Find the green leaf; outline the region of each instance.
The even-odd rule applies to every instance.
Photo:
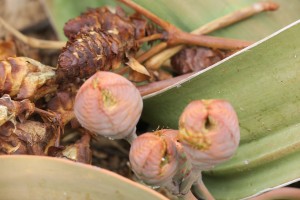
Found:
[[[67,199],[78,200],[84,199],[95,200],[110,200],[114,199],[133,200],[166,200],[168,199],[149,188],[125,178],[107,170],[79,163],[72,162],[68,160],[48,157],[30,156],[0,156],[0,169],[1,173],[0,184],[0,189],[1,199],[19,200],[44,199],[50,199],[63,200]]]
[[[155,126],[164,126],[174,128],[178,127],[178,119],[185,106],[191,101],[197,99],[212,99],[216,98],[225,99],[231,102],[238,114],[241,131],[241,144],[232,160],[217,167],[212,171],[205,173],[204,180],[210,190],[217,199],[235,199],[248,197],[264,190],[300,179],[300,137],[299,133],[300,123],[300,39],[299,35],[300,29],[300,20],[269,38],[255,44],[251,47],[245,49],[233,56],[186,80],[178,85],[156,94],[145,97],[144,104],[143,118]]]
[[[173,0],[158,0],[154,1],[144,0],[133,0],[137,3],[153,12],[163,19],[168,21],[186,31],[191,31],[215,19],[244,7],[260,1],[258,0],[209,0],[187,0],[183,1]],[[280,7],[279,11],[263,13],[246,20],[242,22],[216,32],[212,35],[237,38],[254,41],[261,39],[291,23],[299,18],[300,1],[296,0],[275,0],[273,1],[279,3]],[[113,6],[122,4],[116,1],[110,0],[87,0],[83,1],[75,0],[43,0],[44,3],[52,22],[58,33],[60,38],[64,40],[63,27],[65,22],[78,15],[89,7],[94,7],[106,5]]]

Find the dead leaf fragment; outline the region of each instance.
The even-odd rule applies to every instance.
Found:
[[[3,60],[9,57],[15,57],[16,55],[16,47],[13,41],[12,40],[8,40],[6,41],[1,41],[0,44],[0,60]]]
[[[134,58],[133,57],[129,57],[128,60],[129,60],[126,64],[133,70],[145,75],[150,76],[150,74],[147,69]]]

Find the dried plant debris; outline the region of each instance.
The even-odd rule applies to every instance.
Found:
[[[55,96],[48,102],[47,106],[48,108],[56,113],[60,114],[62,124],[64,125],[71,121],[75,116],[73,110],[73,109],[75,98],[76,93],[68,91],[60,91],[62,92],[57,92],[56,96]]]
[[[204,69],[223,59],[229,55],[229,54],[224,51],[218,50],[214,50],[209,48],[201,47],[186,47],[176,54],[171,58],[171,65],[175,72],[179,74],[185,74],[191,72],[196,72]]]
[[[3,40],[5,41],[0,41],[0,60],[3,60],[9,57],[15,57],[17,52],[16,53],[16,48],[15,43],[11,40]]]
[[[0,95],[7,94],[16,99],[26,99],[26,98],[34,100],[38,99],[56,90],[57,86],[54,82],[55,82],[56,75],[54,69],[48,66],[46,66],[35,60],[25,57],[10,57],[0,62]]]
[[[84,133],[80,139],[73,144],[69,145],[65,147],[62,146],[58,147],[51,147],[49,151],[49,155],[55,157],[65,158],[73,161],[80,162],[88,164],[91,164],[92,162],[92,152],[90,148],[90,143],[91,135],[88,133]]]
[[[64,31],[69,40],[59,57],[58,61],[59,77],[74,77],[87,78],[99,70],[107,71],[111,69],[115,69],[119,67],[121,63],[125,63],[127,60],[127,56],[135,54],[139,48],[139,44],[135,41],[155,31],[153,26],[147,25],[147,21],[136,14],[131,17],[126,16],[123,10],[117,9],[117,13],[113,13],[105,7],[100,7],[102,8],[90,9],[85,13],[78,17],[67,22],[64,28]]]
[[[132,179],[134,178],[133,173],[130,167],[128,157],[129,149],[129,145],[126,141],[122,140],[110,140],[101,136],[91,140],[91,145],[93,156],[93,160],[92,164],[115,172],[128,178]]]
[[[28,100],[27,99],[20,101],[13,101],[10,96],[6,94],[7,95],[3,95],[0,99],[0,127],[7,122],[10,121],[14,124],[16,124],[16,117],[21,122],[28,118],[34,111],[35,107],[35,105]]]
[[[42,155],[47,155],[48,147],[54,145],[56,139],[55,134],[50,125],[45,123],[34,121],[28,120],[22,123],[18,123],[15,125],[10,121],[1,126],[0,131],[0,154],[21,154]]]
[[[18,101],[12,101],[9,95],[5,95],[0,98],[0,154],[26,154],[41,155],[45,155],[48,149],[48,147],[54,145],[57,140],[60,127],[52,123],[52,121],[44,122],[35,121],[27,119],[34,112],[35,108],[34,104],[28,100]]]

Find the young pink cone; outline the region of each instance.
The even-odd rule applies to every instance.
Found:
[[[110,72],[99,71],[91,77],[82,85],[77,94],[75,99],[74,110],[75,115],[82,126],[94,133],[114,139],[126,139],[130,142],[136,137],[135,130],[136,125],[140,117],[143,105],[142,99],[140,93],[132,83],[125,78],[117,74]]]
[[[201,171],[211,169],[216,165],[225,161],[231,158],[235,152],[239,144],[240,136],[238,120],[237,116],[233,108],[228,102],[221,100],[198,100],[190,103],[184,110],[179,119],[179,139],[188,157],[192,163],[193,168],[192,168],[191,172],[182,183],[182,191],[187,191],[193,185],[192,190],[198,194],[198,190],[202,194],[205,199],[211,200],[215,199],[208,190],[202,180],[201,175]],[[199,198],[203,197],[195,195]]]
[[[197,100],[190,103],[184,110],[180,117],[179,124],[179,140],[183,145],[186,153],[191,160],[193,164],[202,170],[207,170],[212,168],[216,165],[225,161],[231,158],[235,152],[239,144],[240,134],[238,120],[237,116],[232,106],[227,102],[223,100]]]
[[[150,185],[163,186],[170,186],[173,177],[176,173],[178,168],[178,155],[176,149],[176,144],[174,143],[174,139],[177,135],[179,131],[167,129],[162,129],[164,130],[159,130],[152,133],[151,132],[145,133],[134,140],[131,146],[129,157],[132,169],[135,173],[137,177],[146,183]],[[171,188],[172,191],[177,189]]]

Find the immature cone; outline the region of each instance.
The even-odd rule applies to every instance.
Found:
[[[135,128],[141,114],[143,103],[139,92],[132,83],[120,75],[110,72],[99,71],[91,77],[82,85],[77,94],[75,99],[74,110],[75,115],[82,126],[94,133],[114,139],[122,139],[130,136],[135,130]]]
[[[163,129],[158,131],[145,133],[134,140],[131,146],[129,157],[132,169],[138,177],[146,183],[152,185],[168,185],[168,182],[172,181],[173,176],[176,174],[178,167],[178,157],[176,149],[176,145],[173,138],[177,136],[177,131],[173,130]]]
[[[240,134],[238,120],[237,116],[232,106],[228,102],[221,100],[198,100],[190,103],[181,114],[179,122],[179,140],[183,145],[187,155],[189,156],[193,164],[200,168],[202,170],[206,170],[210,169],[216,165],[227,160],[232,157],[239,144]]]

